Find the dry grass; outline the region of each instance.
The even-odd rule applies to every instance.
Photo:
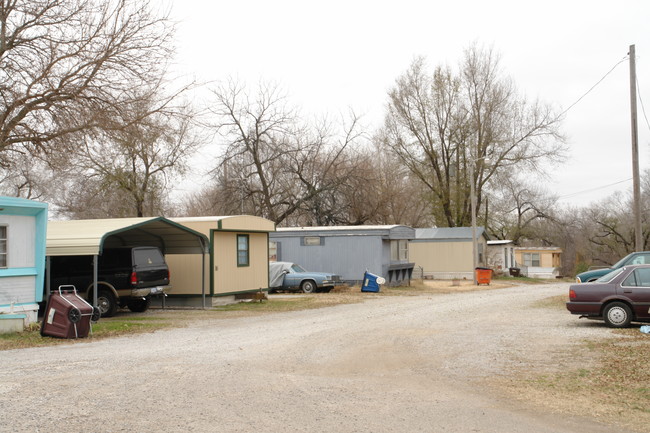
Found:
[[[639,332],[638,325],[631,328],[613,331],[617,337],[600,340],[588,340],[574,347],[568,356],[572,361],[570,366],[565,366],[565,370],[542,374],[534,370],[521,373],[513,377],[502,379],[498,385],[513,398],[538,406],[544,406],[558,413],[565,413],[590,417],[615,425],[642,432],[647,431],[650,420],[650,370],[647,365],[650,358],[650,336]],[[566,296],[556,296],[535,304],[540,308],[565,308]]]

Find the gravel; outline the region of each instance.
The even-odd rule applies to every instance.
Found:
[[[563,310],[533,306],[534,301],[567,293],[567,283],[439,295],[384,297],[369,295],[367,302],[310,310],[226,319],[206,319],[186,327],[133,336],[47,347],[0,352],[0,432],[143,432],[527,432],[609,432],[613,428],[585,418],[561,416],[509,400],[489,386],[490,380],[523,371],[553,371],[577,363],[571,349],[585,339],[612,335],[601,323],[580,321]]]

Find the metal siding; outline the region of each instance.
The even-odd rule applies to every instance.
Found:
[[[165,256],[170,272],[171,290],[170,295],[202,294],[201,281],[201,254],[171,254]],[[209,260],[209,254],[205,255],[206,262],[205,273],[205,292],[208,296],[210,291],[209,269],[210,271]]]
[[[36,282],[35,276],[17,276],[15,277],[4,277],[0,278],[0,305],[28,303],[34,303],[34,289]]]
[[[411,242],[409,252],[411,261],[416,263],[415,265],[423,268],[425,274],[428,272],[472,272],[473,263],[472,256],[472,246],[471,242]]]
[[[228,232],[214,231],[214,295],[239,291],[254,290],[268,287],[268,243],[266,233]],[[237,234],[245,234],[249,236],[249,266],[237,267]]]
[[[399,239],[415,239],[415,229],[405,226],[396,226],[390,230],[389,238],[394,240]]]
[[[8,268],[22,268],[35,266],[36,230],[36,221],[34,216],[28,216],[0,215],[0,225],[7,225],[7,250]]]
[[[270,233],[271,240],[281,243],[281,261],[295,262],[310,271],[329,272],[340,275],[343,280],[350,281],[361,281],[366,269],[376,273],[382,272],[382,264],[383,254],[382,239],[378,236],[325,236],[324,245],[318,246],[301,246],[301,239],[305,234],[301,233],[288,237],[286,233],[281,236],[276,236],[277,233]],[[319,236],[314,232],[309,232],[308,236]]]
[[[172,218],[172,220],[192,228],[209,236],[209,229],[216,229],[233,231],[252,232],[267,232],[275,230],[275,224],[271,221],[265,218],[247,215],[238,215],[234,216],[217,216],[195,217],[188,217]]]

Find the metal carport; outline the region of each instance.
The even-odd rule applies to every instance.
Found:
[[[208,251],[209,242],[206,236],[189,228],[162,217],[150,218],[126,218],[58,221],[49,221],[47,229],[46,254],[47,259],[46,296],[50,295],[49,256],[60,256],[87,255],[93,256],[94,269],[94,286],[93,305],[97,306],[97,294],[98,256],[102,254],[104,248],[124,246],[156,246],[165,254],[202,254],[203,258]],[[205,308],[205,280],[202,280],[203,305]]]

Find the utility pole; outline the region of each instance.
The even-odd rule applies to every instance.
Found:
[[[643,243],[641,217],[641,205],[640,182],[639,168],[638,145],[637,107],[636,84],[635,46],[636,45],[630,45],[629,49],[630,65],[630,92],[631,114],[632,157],[633,171],[633,193],[634,207],[633,211],[635,223],[635,251],[639,252],[643,250]]]

